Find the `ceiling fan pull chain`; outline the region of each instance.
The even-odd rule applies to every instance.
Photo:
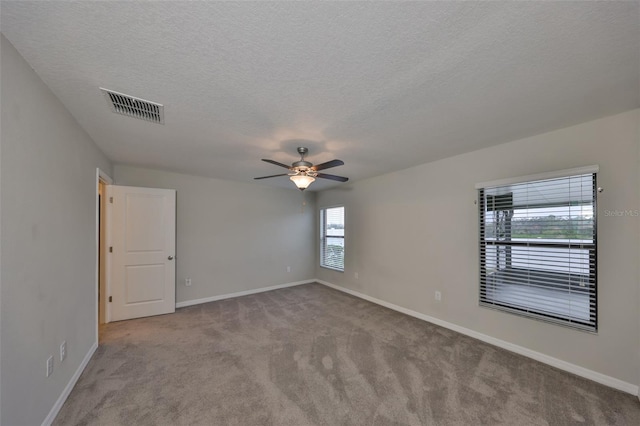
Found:
[[[306,205],[306,201],[305,194],[303,191],[301,191],[302,197],[301,214],[304,214],[304,210]]]

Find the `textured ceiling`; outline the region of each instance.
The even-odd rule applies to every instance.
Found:
[[[638,2],[373,2],[58,2],[2,1],[0,28],[105,153],[115,162],[248,182],[254,177],[287,171],[259,160],[267,157],[287,164],[296,161],[295,148],[301,144],[310,148],[309,160],[316,163],[340,157],[346,165],[326,171],[356,180],[640,107],[640,15]],[[98,87],[102,87],[165,104],[165,125],[151,124],[111,113]],[[285,177],[263,180],[258,184],[293,187]],[[309,189],[323,189],[341,184],[318,180]]]

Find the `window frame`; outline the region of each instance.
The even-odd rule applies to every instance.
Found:
[[[339,205],[334,205],[320,208],[320,246],[319,248],[320,252],[319,261],[320,267],[331,270],[344,273],[346,258],[345,254],[346,250],[346,235],[338,236],[328,236],[332,238],[342,238],[343,243],[342,260],[342,268],[340,268],[330,265],[325,264],[325,256],[327,241],[326,215],[328,210],[339,208],[343,208],[343,221],[344,225],[343,230],[346,231],[346,207],[343,203]]]
[[[483,183],[476,185],[478,200],[479,284],[478,304],[482,307],[489,308],[592,333],[598,333],[598,288],[597,259],[598,245],[597,241],[598,229],[597,224],[598,166],[587,166],[587,167]],[[509,234],[505,241],[491,241],[491,237],[486,236],[487,225],[491,223],[487,218],[485,202],[491,195],[485,195],[486,190],[520,184],[527,184],[546,180],[578,177],[591,174],[592,184],[592,242],[581,244],[543,241],[538,242],[533,239],[518,241],[511,241],[511,225],[509,221]],[[494,246],[496,251],[503,245],[509,247],[508,252],[514,247],[525,247],[521,250],[537,250],[548,248],[555,250],[586,250],[589,285],[586,290],[588,305],[588,320],[581,321],[568,313],[555,312],[555,315],[545,310],[545,301],[538,304],[515,303],[489,296],[490,284],[487,270],[489,261],[487,247]],[[505,269],[509,276],[502,285],[514,284],[518,278],[512,278],[522,270],[527,272],[527,280],[532,278],[537,285],[541,275],[560,276],[559,272],[542,272],[534,267],[542,265],[534,263],[528,268],[518,267],[510,271],[506,268],[510,267],[510,256],[506,257]],[[555,290],[560,294],[571,293],[571,284],[564,284]],[[563,208],[568,207],[571,212],[572,200],[560,203]],[[568,252],[566,266],[572,265],[572,254]],[[519,209],[515,203],[510,210],[512,214]],[[554,290],[553,283],[547,283],[550,291]],[[553,206],[538,206],[546,209]]]

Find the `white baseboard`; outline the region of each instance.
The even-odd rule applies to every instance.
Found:
[[[53,422],[72,390],[93,355],[98,347],[98,343],[94,342],[85,356],[81,363],[60,395],[56,402],[43,422],[41,426],[50,426]]]
[[[538,361],[596,382],[633,395],[637,395],[640,400],[639,387],[635,385],[556,358],[547,355],[509,342],[492,337],[458,325],[405,308],[367,295],[359,292],[320,280],[315,280],[316,282],[337,290],[388,308],[460,333],[477,339],[493,345]]]
[[[238,292],[204,298],[185,301],[176,303],[176,308],[180,308],[210,302],[232,298],[248,295],[269,291],[284,288],[317,282],[313,279],[309,280],[299,281],[272,286]]]

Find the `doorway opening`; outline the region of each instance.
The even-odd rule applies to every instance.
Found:
[[[175,236],[176,190],[134,187],[117,185],[99,169],[96,179],[96,340],[99,344],[100,327],[110,322],[161,314],[173,313],[175,309]]]

